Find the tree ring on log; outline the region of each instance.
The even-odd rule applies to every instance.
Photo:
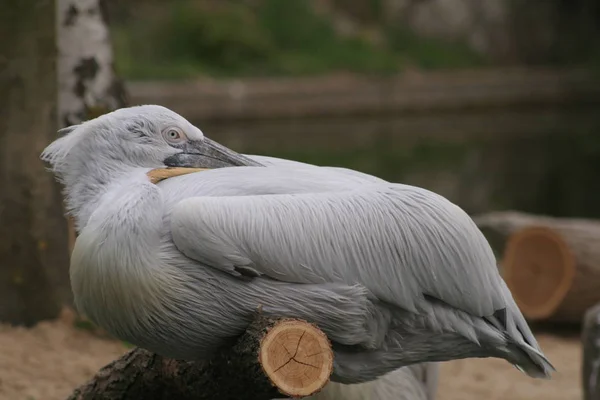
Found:
[[[328,382],[333,369],[333,355],[331,344],[325,334],[315,326],[305,321],[293,319],[286,319],[273,326],[262,339],[259,352],[259,361],[266,375],[282,394],[293,397],[302,397],[311,395],[322,389]]]
[[[503,265],[504,278],[520,309],[527,318],[534,320],[544,319],[550,317],[560,305],[570,289],[575,276],[576,260],[563,238],[553,230],[545,227],[529,227],[518,231],[509,238],[505,251]]]

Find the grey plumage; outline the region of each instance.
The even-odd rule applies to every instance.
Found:
[[[363,383],[346,385],[335,382],[330,382],[318,393],[307,398],[311,400],[392,400],[434,400],[436,396],[440,369],[439,363],[419,363],[400,368],[382,376],[375,380]],[[309,164],[267,156],[248,155],[246,156],[266,166],[285,166],[297,168],[309,168],[328,169],[360,178],[357,184],[370,183],[386,183],[381,179],[364,173],[349,169],[336,167],[319,167]]]
[[[266,157],[246,157],[253,167],[221,168],[172,178],[153,185],[145,175],[151,168],[164,167],[166,159],[186,163],[197,154],[217,154],[201,150],[208,141],[199,130],[177,114],[157,105],[118,110],[78,126],[48,147],[42,155],[65,185],[67,203],[80,231],[71,260],[71,279],[77,306],[101,327],[126,340],[169,357],[188,359],[204,358],[242,332],[259,304],[268,315],[304,318],[317,323],[335,344],[334,381],[345,383],[368,381],[405,365],[470,357],[501,357],[535,377],[548,377],[553,368],[543,354],[497,270],[494,256],[485,238],[463,210],[437,194],[413,186],[394,184],[350,170],[275,161]],[[168,144],[163,133],[175,127],[183,134],[185,143]],[[240,165],[244,161],[220,148],[218,164]]]

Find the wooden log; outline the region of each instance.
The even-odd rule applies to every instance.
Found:
[[[152,400],[185,399],[196,400],[269,400],[283,396],[302,397],[316,393],[328,383],[333,369],[333,354],[329,340],[317,327],[305,321],[294,319],[271,320],[259,315],[233,346],[217,353],[214,359],[207,361],[190,362],[168,359],[139,348],[130,351],[120,358],[104,367],[90,381],[74,391],[68,400],[89,400],[93,399],[116,400],[137,399]]]
[[[535,215],[514,211],[503,211],[499,212],[492,212],[472,217],[474,221],[487,238],[494,250],[499,256],[503,255],[509,237],[516,232],[524,228],[534,226],[553,226],[570,228],[575,227],[586,228],[595,226],[600,223],[592,220],[567,218],[557,218],[539,215]]]
[[[582,374],[581,376],[584,400],[596,400],[600,399],[600,303],[586,311],[583,321],[582,340]]]
[[[474,218],[481,230],[495,235],[490,240],[503,250],[502,273],[515,299],[524,315],[531,320],[548,320],[579,323],[587,309],[600,301],[600,222],[580,219],[565,219],[511,212],[490,214]]]

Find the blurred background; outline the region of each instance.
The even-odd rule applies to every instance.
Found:
[[[163,1],[108,2],[117,70],[130,84],[129,91],[134,103],[161,103],[185,114],[209,136],[245,153],[263,153],[315,163],[343,165],[390,179],[431,188],[454,200],[471,213],[506,207],[563,216],[600,216],[600,191],[593,191],[600,158],[599,120],[596,112],[600,89],[592,84],[588,71],[600,71],[600,6],[594,0],[553,0],[532,2],[525,0],[303,0],[175,1],[166,6]]]
[[[39,151],[56,135],[56,129],[126,105],[157,103],[181,113],[208,136],[239,152],[275,156],[317,164],[349,167],[393,181],[425,187],[445,196],[471,214],[489,237],[500,261],[509,260],[510,267],[524,273],[505,276],[513,293],[520,290],[519,304],[534,327],[543,348],[559,371],[553,381],[532,381],[501,360],[463,360],[443,364],[436,400],[514,399],[583,400],[582,322],[585,312],[600,299],[600,244],[600,140],[600,2],[593,0],[208,0],[53,1],[27,0],[20,4],[39,4],[38,16],[29,18],[6,14],[0,41],[6,54],[0,58],[5,88],[10,88],[7,71],[23,68],[24,96],[32,96],[26,87],[59,77],[56,87],[48,87],[47,96],[58,94],[57,117],[49,117],[36,140]],[[29,311],[48,301],[40,292],[65,291],[65,255],[32,261],[6,244],[0,251],[0,291],[14,293],[0,310],[0,338],[0,400],[60,399],[125,350],[124,344],[105,337],[92,324],[64,310]],[[7,210],[16,197],[31,203],[36,195],[5,196],[0,204],[0,239],[35,238],[31,254],[44,254],[45,248],[66,247],[67,239],[48,227],[43,247],[31,231],[15,236]],[[521,250],[513,236],[531,226],[546,228],[562,241],[557,251],[554,242],[535,239]],[[16,265],[35,261],[48,279],[25,290]],[[0,161],[10,160],[8,135],[18,129],[2,126],[4,151]],[[13,125],[23,128],[42,107],[49,116],[48,108],[32,102],[29,115]],[[21,110],[27,108],[9,96],[0,107],[7,121],[9,106]],[[54,40],[58,41],[58,53],[38,53]],[[55,194],[44,209],[50,215],[57,215]],[[555,288],[561,286],[558,304],[546,306]],[[48,75],[30,68],[39,61],[50,68]],[[68,295],[56,294],[58,304],[68,303]],[[570,267],[576,277],[562,275]],[[544,260],[547,269],[533,265]],[[56,9],[56,22],[49,15]]]

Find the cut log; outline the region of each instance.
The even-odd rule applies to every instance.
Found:
[[[333,369],[333,354],[328,340],[324,333],[313,325],[296,320],[287,320],[279,323],[271,328],[261,341],[259,355],[259,362],[265,373],[281,393],[293,397],[303,397],[313,394],[323,388],[328,381]]]
[[[503,256],[509,237],[514,233],[524,228],[534,226],[558,226],[587,228],[587,226],[594,226],[600,223],[584,219],[557,218],[545,216],[529,214],[515,211],[502,211],[483,214],[472,217],[479,228],[484,234],[492,247],[498,256]]]
[[[328,382],[333,369],[333,354],[329,340],[317,327],[305,321],[293,319],[271,320],[259,315],[239,340],[231,347],[217,353],[214,359],[204,362],[190,362],[168,359],[141,349],[135,349],[100,370],[92,380],[79,388],[70,396],[68,400],[88,400],[101,398],[107,400],[143,399],[148,400],[186,399],[203,400],[264,400],[269,400],[283,396],[296,397],[308,396],[321,390]]]
[[[519,213],[493,213],[475,219],[479,226],[492,231],[504,250],[501,270],[506,282],[525,317],[531,320],[548,320],[579,323],[587,309],[600,301],[600,222],[577,219],[563,219],[547,217],[540,217]],[[505,246],[501,244],[506,237]]]
[[[596,400],[600,399],[600,303],[588,310],[585,314],[583,321],[582,344],[582,384],[584,400]]]

